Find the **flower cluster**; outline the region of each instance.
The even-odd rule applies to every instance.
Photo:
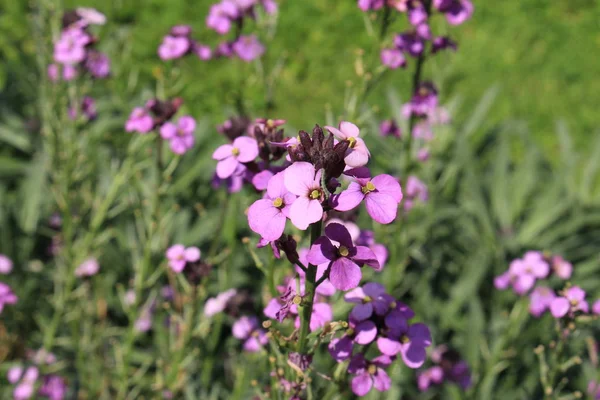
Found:
[[[10,286],[0,281],[0,315],[3,310],[5,305],[11,305],[16,304],[18,298],[12,290]],[[0,253],[0,274],[10,274],[13,269],[13,264],[12,260],[8,257]]]
[[[468,389],[472,383],[470,370],[466,362],[462,360],[458,352],[448,348],[446,345],[440,345],[433,349],[430,356],[435,365],[419,373],[417,380],[419,389],[424,392],[433,386],[439,386],[445,381],[456,383],[464,390]]]
[[[175,25],[163,39],[162,43],[158,46],[158,55],[163,60],[169,60],[181,58],[190,54],[195,54],[200,60],[209,60],[212,56],[212,51],[209,46],[196,42],[191,38],[192,30],[191,26],[187,25]]]
[[[97,116],[96,103],[94,99],[89,96],[85,96],[81,99],[81,103],[77,106],[73,105],[74,106],[69,107],[68,114],[70,119],[75,120],[80,116],[84,116],[87,121],[91,121],[95,120]]]
[[[74,79],[81,73],[88,73],[95,78],[107,78],[110,73],[110,59],[95,48],[98,39],[89,32],[89,25],[103,25],[106,21],[105,16],[96,10],[87,8],[78,8],[77,10],[69,11],[63,15],[61,36],[54,45],[53,63],[48,66],[48,76],[52,81],[63,80],[68,81]]]
[[[13,396],[14,400],[26,400],[36,398],[46,398],[52,400],[62,400],[66,398],[67,392],[67,386],[65,380],[56,374],[40,375],[39,366],[53,364],[56,362],[56,358],[53,354],[40,350],[36,352],[28,351],[28,356],[29,360],[28,365],[19,364],[12,367],[8,370],[7,379],[10,384],[14,385]],[[38,388],[36,394],[36,387]]]
[[[345,301],[356,304],[349,315],[348,328],[341,337],[332,339],[329,345],[329,352],[336,361],[340,362],[350,359],[348,372],[355,375],[351,383],[352,391],[359,396],[365,396],[373,386],[380,391],[387,391],[390,387],[391,381],[385,370],[395,359],[399,355],[409,368],[418,368],[423,365],[426,358],[426,348],[430,346],[432,342],[431,335],[428,327],[422,323],[409,323],[415,314],[408,306],[400,302],[386,292],[382,285],[370,282],[345,294]],[[366,356],[368,345],[375,342],[381,355],[370,360]]]
[[[527,251],[523,258],[511,261],[508,271],[494,278],[494,286],[501,291],[511,286],[513,290],[518,295],[529,295],[530,303],[529,309],[532,316],[539,317],[549,310],[554,318],[567,318],[572,319],[579,315],[590,313],[590,307],[586,297],[586,293],[582,288],[568,284],[563,289],[556,292],[547,284],[535,285],[540,280],[547,279],[552,275],[562,280],[567,280],[571,277],[573,269],[572,264],[565,260],[560,255],[549,255],[536,251]],[[600,301],[596,301],[591,308],[591,313],[600,314]]]
[[[414,206],[416,201],[423,203],[427,202],[429,197],[429,192],[426,184],[413,175],[412,175],[407,178],[405,186],[405,196],[403,204],[405,211],[410,211]]]
[[[144,107],[136,107],[131,113],[125,125],[126,132],[136,132],[141,134],[145,134],[158,129],[162,138],[169,142],[170,148],[173,153],[181,155],[193,148],[195,141],[194,133],[196,126],[196,122],[194,118],[188,115],[182,116],[174,123],[172,119],[183,103],[182,99],[176,98],[171,100],[163,101],[156,99],[149,100]]]
[[[80,277],[87,277],[95,275],[98,273],[100,267],[98,261],[94,258],[89,258],[83,262],[76,268],[75,272],[75,276]]]

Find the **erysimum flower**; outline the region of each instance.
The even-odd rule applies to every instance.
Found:
[[[262,44],[255,35],[248,35],[246,36],[241,36],[232,44],[232,48],[236,55],[243,60],[248,62],[253,60],[259,57],[264,53],[265,49]]]
[[[442,368],[438,366],[433,367],[428,369],[420,373],[417,380],[419,389],[421,391],[426,391],[430,386],[434,385],[438,385],[442,383],[444,379],[444,376]]]
[[[190,247],[186,248],[183,244],[175,244],[169,248],[166,252],[166,256],[168,260],[169,267],[175,272],[178,273],[182,272],[188,262],[195,262],[199,260],[201,255],[200,250],[196,247]]]
[[[433,0],[433,6],[441,12],[444,13],[448,22],[453,25],[459,25],[463,23],[471,17],[473,13],[474,9],[473,5],[470,0]]]
[[[350,235],[347,229],[341,224],[334,223],[326,226],[325,231],[326,236],[319,237],[312,246],[307,256],[308,261],[314,265],[323,264],[329,262],[329,279],[333,286],[339,290],[345,291],[357,287],[362,277],[362,275],[360,267],[366,264],[377,270],[381,268],[374,253],[368,247],[362,246],[354,246]]]
[[[244,341],[244,345],[243,346],[246,351],[253,352],[259,351],[268,341],[265,331],[259,328],[259,322],[257,318],[253,316],[249,317],[247,316],[243,316],[235,322],[232,327],[232,332],[234,337]]]
[[[393,298],[385,293],[385,288],[381,284],[373,282],[369,282],[346,293],[344,297],[345,301],[356,304],[350,314],[351,318],[357,321],[362,321],[370,318],[374,313],[380,316],[384,316],[388,312],[390,304],[393,300]]]
[[[294,225],[298,228],[304,230],[311,224],[322,219],[323,215],[323,209],[321,203],[323,199],[323,191],[320,184],[322,170],[315,171],[315,167],[311,164],[306,162],[295,162],[284,171],[284,183],[287,190],[293,194],[298,196],[294,201],[289,211],[289,217]]]
[[[589,313],[589,306],[587,301],[585,300],[586,292],[578,286],[574,286],[565,290],[563,296],[557,297],[550,303],[550,311],[555,318],[561,318],[567,315],[573,316],[578,311],[585,313]]]
[[[47,375],[43,377],[43,382],[38,392],[39,395],[46,397],[51,400],[63,400],[66,396],[67,391],[67,387],[65,381],[62,377],[55,375]]]
[[[107,55],[97,51],[89,51],[85,61],[85,66],[92,76],[96,78],[103,78],[107,77],[110,73],[110,61]]]
[[[426,358],[426,347],[431,346],[431,335],[428,327],[422,323],[418,323],[409,325],[407,321],[403,319],[403,323],[399,324],[388,333],[388,337],[380,337],[377,341],[378,348],[384,354],[390,356],[394,356],[400,353],[403,360],[406,365],[411,368],[418,368],[422,366]]]
[[[341,338],[334,338],[331,342],[328,348],[331,355],[338,362],[343,361],[351,357],[353,352],[354,343],[361,345],[367,345],[373,342],[377,336],[378,330],[374,322],[369,320],[360,322],[356,322],[351,319],[349,323],[349,328]]]
[[[178,120],[177,125],[171,122],[167,122],[160,127],[160,134],[162,138],[169,141],[171,150],[176,154],[183,154],[193,147],[195,142],[194,133],[196,126],[195,120],[190,116],[183,116]]]
[[[13,264],[12,260],[3,254],[0,254],[0,274],[8,274],[12,271],[13,267]]]
[[[291,205],[297,197],[288,191],[284,184],[284,172],[280,172],[272,176],[268,182],[267,191],[265,198],[258,200],[251,205],[248,211],[248,220],[250,228],[255,232],[261,235],[264,240],[271,241],[277,240],[284,232],[286,220],[289,216]]]
[[[393,48],[395,49],[383,49],[380,54],[381,61],[383,65],[387,66],[388,68],[395,69],[406,66],[406,62],[405,58],[403,54],[400,50]]]
[[[127,121],[124,129],[128,132],[137,132],[142,134],[150,132],[154,127],[154,123],[153,119],[145,108],[139,107],[134,108]]]
[[[225,179],[233,175],[236,170],[241,163],[245,163],[253,161],[258,155],[259,151],[256,139],[244,136],[242,136],[235,139],[232,144],[226,144],[218,147],[212,155],[213,159],[218,160],[216,171],[218,178]]]
[[[384,0],[358,0],[358,6],[362,11],[377,10],[383,7],[385,2]]]
[[[106,22],[106,17],[104,14],[93,8],[78,7],[76,11],[86,25],[104,25]]]
[[[17,296],[16,296],[8,285],[2,282],[0,282],[0,315],[2,312],[5,304],[16,304],[17,300],[18,300]]]
[[[391,363],[390,357],[383,355],[376,358],[371,361],[367,361],[361,352],[353,357],[348,368],[348,372],[356,375],[351,382],[351,387],[354,394],[358,396],[365,396],[374,386],[376,390],[381,392],[389,390],[391,386],[391,379],[384,368],[388,367]]]
[[[382,174],[371,179],[361,177],[357,179],[349,185],[348,189],[333,197],[332,198],[333,208],[339,211],[347,211],[355,209],[364,199],[367,211],[372,218],[379,223],[386,224],[390,223],[396,218],[398,206],[403,197],[401,187],[398,181],[390,175]],[[351,170],[346,173],[351,176]]]
[[[176,59],[181,57],[187,53],[190,48],[190,41],[187,37],[175,36],[168,35],[164,37],[162,42],[158,49],[158,54],[161,59],[164,60]]]
[[[239,13],[237,6],[231,0],[224,0],[219,3],[212,5],[206,20],[206,23],[209,28],[214,30],[221,35],[225,34],[230,31],[232,19],[233,20],[239,17]]]
[[[358,137],[360,133],[359,128],[352,123],[346,121],[342,121],[339,126],[339,129],[329,126],[325,126],[325,128],[340,140],[346,140],[350,143],[344,159],[347,166],[354,167],[360,167],[365,165],[369,162],[370,153],[366,145],[362,139]]]
[[[536,317],[540,316],[549,308],[556,296],[553,290],[547,287],[543,286],[539,286],[534,289],[530,295],[530,308],[529,306],[530,313]]]
[[[89,258],[83,262],[76,268],[75,272],[75,276],[80,277],[88,276],[92,276],[98,273],[100,267],[98,261],[94,258]]]
[[[86,56],[86,51],[85,47],[91,40],[89,35],[84,31],[75,27],[63,31],[60,38],[56,43],[54,47],[54,60],[59,63],[72,65],[77,64],[84,60]]]
[[[552,270],[556,276],[557,276],[561,279],[566,280],[570,278],[572,274],[573,268],[571,263],[565,260],[558,255],[553,256],[551,261],[552,265]]]
[[[219,294],[215,298],[210,298],[206,301],[204,309],[204,314],[209,317],[221,312],[226,308],[227,304],[237,293],[236,289],[233,288]]]

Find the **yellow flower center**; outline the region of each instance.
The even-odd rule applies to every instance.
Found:
[[[240,154],[240,150],[238,148],[234,147],[233,147],[231,151],[232,155],[234,156],[238,156]]]
[[[292,303],[296,305],[299,305],[301,303],[302,299],[300,296],[296,295],[292,300]]]
[[[402,338],[401,336],[400,341],[404,344],[410,343],[410,338],[406,335],[402,335]]]
[[[578,301],[574,299],[572,300],[570,300],[571,307],[572,306],[576,306],[578,305]]]
[[[421,87],[418,92],[418,93],[420,96],[424,96],[428,95],[429,91],[427,88],[423,87]]]
[[[310,198],[314,200],[318,199],[320,196],[320,191],[317,189],[313,189],[310,194]]]
[[[265,125],[269,128],[273,128],[274,124],[274,121],[271,119],[269,119],[267,120]]]
[[[366,184],[366,185],[361,188],[362,193],[365,194],[366,194],[375,190],[376,188],[374,184],[370,181]]]
[[[363,305],[364,304],[368,303],[372,301],[372,298],[369,296],[365,296],[362,301],[363,301]]]
[[[398,304],[394,301],[392,301],[389,306],[390,306],[391,309],[395,309],[397,305]]]
[[[342,245],[342,246],[339,247],[338,251],[341,256],[345,257],[349,255],[349,251],[348,248]]]
[[[373,364],[370,364],[368,368],[368,372],[370,375],[374,375],[377,371],[377,366]]]
[[[283,203],[283,199],[281,197],[277,197],[272,203],[274,207],[278,207],[276,208],[282,207]]]
[[[351,148],[355,148],[354,147],[356,143],[356,139],[353,137],[349,137],[346,139],[349,143],[349,147]]]

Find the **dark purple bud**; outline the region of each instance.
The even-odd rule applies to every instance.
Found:
[[[207,278],[210,274],[213,268],[212,265],[206,263],[202,261],[197,261],[199,262],[185,264],[184,274],[189,282],[194,285],[198,285],[203,278]]]
[[[297,242],[291,235],[287,235],[283,234],[281,238],[276,241],[277,247],[285,253],[287,258],[291,264],[295,264],[299,261],[299,256],[297,250]]]
[[[306,371],[310,366],[312,362],[312,355],[301,354],[297,352],[290,352],[288,358],[289,361],[299,367],[302,371]]]
[[[65,12],[64,13],[62,19],[62,28],[65,29],[81,20],[81,18],[75,10],[69,10]]]

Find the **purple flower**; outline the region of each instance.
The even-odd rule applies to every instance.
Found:
[[[244,182],[247,176],[247,169],[244,165],[240,163],[234,172],[230,177],[223,179],[219,178],[216,173],[215,173],[211,182],[211,186],[217,190],[222,184],[225,184],[229,193],[236,193],[241,191]]]
[[[160,127],[160,134],[162,138],[169,141],[171,150],[176,154],[183,154],[192,148],[195,142],[194,133],[196,126],[196,121],[190,116],[181,116],[176,124],[171,122],[167,122]]]
[[[73,79],[77,76],[77,70],[74,66],[67,64],[62,65],[53,63],[49,65],[47,70],[48,78],[53,82],[60,80],[59,74],[62,67],[62,79],[65,81],[69,81]]]
[[[473,13],[474,9],[473,5],[470,0],[433,0],[433,6],[441,12],[445,14],[448,22],[453,25],[459,25],[463,23],[471,17]]]
[[[318,303],[313,303],[313,311],[311,315],[311,319],[309,323],[309,328],[311,332],[317,329],[322,328],[333,319],[333,312],[331,307],[329,304],[322,302]],[[298,315],[295,321],[295,327],[300,329],[300,319]],[[296,315],[297,313],[297,307],[293,307],[296,309]]]
[[[0,274],[8,274],[12,271],[13,267],[13,264],[12,260],[3,254],[0,254]]]
[[[433,84],[429,82],[425,82],[420,84],[420,85],[416,92],[412,97],[410,102],[403,107],[403,114],[409,117],[412,115],[420,117],[425,117],[434,112],[437,108],[438,102],[437,90]]]
[[[381,284],[373,282],[369,282],[346,293],[344,297],[345,301],[356,304],[350,314],[351,319],[358,321],[363,321],[369,319],[375,313],[376,315],[383,316],[387,313],[393,300],[385,293],[385,289]]]
[[[127,121],[124,129],[128,132],[137,132],[143,134],[147,133],[153,130],[154,126],[154,122],[152,117],[151,117],[146,109],[141,107],[134,108]]]
[[[562,318],[568,314],[572,317],[578,311],[585,313],[589,313],[589,306],[585,298],[586,294],[584,290],[577,286],[573,286],[564,291],[564,296],[557,297],[550,303],[550,311],[555,318]]]
[[[540,317],[545,311],[549,309],[551,304],[556,296],[552,289],[544,286],[539,286],[534,289],[530,295],[530,305],[529,307],[530,313],[536,317]]]
[[[402,51],[394,48],[392,49],[386,49],[381,50],[380,56],[382,64],[387,67],[391,69],[396,69],[400,67],[406,67],[406,61]]]
[[[547,277],[550,271],[548,263],[544,260],[543,255],[539,252],[533,251],[529,251],[524,255],[523,259],[517,259],[512,261],[509,267],[509,272],[515,293],[522,295],[529,291],[534,285],[536,279],[541,279]]]
[[[159,57],[163,60],[167,60],[176,59],[181,57],[187,53],[191,45],[190,41],[187,37],[175,36],[168,35],[164,37],[162,42],[158,49],[158,53]]]
[[[439,366],[435,366],[428,369],[418,374],[417,383],[418,381],[418,387],[420,391],[426,391],[429,387],[434,385],[438,385],[442,383],[444,378],[444,374],[443,369]]]
[[[338,362],[344,361],[352,356],[354,343],[361,345],[367,345],[373,342],[377,336],[378,330],[374,322],[368,320],[360,322],[355,322],[351,319],[349,328],[341,338],[336,338],[331,341],[328,349],[332,357]]]
[[[98,273],[100,267],[98,261],[94,258],[89,258],[80,264],[75,270],[75,276],[80,277],[92,276]]]
[[[371,179],[367,178],[358,178],[356,182],[352,182],[345,191],[343,191],[338,195],[332,197],[332,204],[335,210],[340,211],[347,211],[355,209],[364,199],[367,211],[374,220],[382,224],[389,224],[396,218],[398,206],[403,197],[401,187],[398,181],[390,175],[382,174]],[[350,170],[346,174],[352,174]]]
[[[76,11],[78,16],[79,16],[85,25],[104,25],[106,22],[106,16],[94,8],[78,7]]]
[[[244,341],[244,350],[251,352],[257,352],[269,341],[264,330],[259,328],[259,322],[257,318],[253,316],[249,317],[247,316],[243,316],[235,322],[232,327],[232,332],[234,337]]]
[[[170,34],[171,36],[180,37],[188,37],[191,35],[192,31],[192,27],[189,25],[174,25],[170,30]]]
[[[394,327],[390,327],[390,331],[387,337],[379,337],[377,341],[377,346],[382,353],[389,356],[394,356],[400,353],[405,364],[410,368],[418,368],[422,366],[426,358],[426,347],[430,346],[432,341],[429,328],[424,323],[418,323],[410,325],[406,320],[400,320]]]
[[[369,362],[364,357],[361,352],[352,358],[347,371],[356,375],[351,382],[351,387],[354,394],[358,396],[365,396],[373,387],[380,392],[388,391],[391,386],[391,380],[384,368],[388,367],[391,363],[391,359],[384,355],[378,357]]]
[[[294,201],[289,211],[289,216],[293,224],[298,228],[302,230],[306,230],[310,224],[322,219],[323,215],[323,209],[321,203],[323,196],[323,191],[320,184],[322,170],[316,171],[314,166],[307,162],[296,162],[287,168],[284,172],[284,184],[288,191],[298,196]]]
[[[97,115],[96,106],[96,102],[92,97],[88,96],[84,96],[82,100],[81,104],[79,108],[82,115],[89,121],[96,119]],[[76,107],[70,107],[68,111],[69,116],[72,120],[76,120],[78,116],[79,112]]]
[[[204,61],[209,60],[212,58],[213,54],[212,50],[209,46],[201,44],[195,43],[193,46],[193,52],[197,55],[199,59]]]
[[[556,276],[563,280],[567,280],[571,277],[573,269],[572,264],[564,259],[558,255],[553,256],[551,261],[552,265],[552,270]]]
[[[206,20],[206,23],[209,28],[214,30],[221,35],[228,33],[231,27],[231,21],[239,17],[239,11],[234,2],[228,0],[224,0],[219,3],[212,5]]]
[[[178,273],[182,272],[188,262],[195,262],[199,260],[201,255],[201,251],[196,247],[190,247],[186,248],[183,244],[176,244],[169,248],[166,252],[166,257],[168,260],[169,267],[175,272]]]
[[[428,189],[425,183],[424,183],[415,176],[410,175],[406,181],[405,190],[404,207],[405,211],[409,211],[413,207],[415,198],[425,203],[428,199]]]
[[[431,50],[432,54],[434,54],[440,51],[448,49],[455,51],[457,50],[457,43],[447,36],[441,36],[433,39],[432,44]]]
[[[62,400],[66,397],[67,387],[65,381],[62,377],[55,375],[48,375],[44,377],[43,383],[38,392],[39,396],[44,396],[52,400]]]
[[[21,378],[20,381],[13,391],[13,396],[14,400],[25,400],[29,399],[33,396],[36,382],[39,376],[39,371],[37,367],[29,367]]]
[[[284,184],[284,172],[279,172],[270,179],[267,188],[267,192],[265,198],[258,200],[251,205],[248,211],[248,220],[250,228],[255,232],[261,235],[263,239],[270,241],[277,240],[284,232],[286,220],[289,216],[291,206],[297,197],[288,191]]]
[[[2,282],[0,282],[0,314],[2,313],[4,306],[4,305],[9,304],[17,304],[16,303],[18,299],[17,297],[8,285]]]
[[[401,131],[394,119],[389,119],[391,120],[386,120],[382,121],[379,128],[380,128],[380,132],[382,136],[390,136],[401,137]]]
[[[208,317],[215,315],[223,311],[227,307],[227,303],[237,294],[237,290],[232,288],[224,292],[220,293],[214,298],[210,298],[206,301],[204,309],[204,314]]]
[[[593,314],[598,315],[600,315],[600,300],[596,300],[593,304],[592,306],[592,310]]]
[[[423,52],[425,47],[424,38],[420,36],[417,32],[412,31],[396,35],[394,39],[394,45],[397,50],[401,51],[406,52],[413,57],[419,57]]]
[[[347,165],[354,168],[363,166],[367,164],[370,157],[370,153],[364,141],[358,137],[360,133],[359,128],[351,122],[343,121],[339,124],[339,129],[329,126],[325,126],[326,129],[340,140],[347,140],[349,144],[344,160]]]
[[[256,139],[248,137],[242,136],[235,139],[232,144],[226,144],[221,146],[216,149],[212,156],[213,159],[218,160],[216,171],[218,177],[222,179],[232,176],[240,164],[253,161],[258,155],[259,151]]]
[[[384,5],[384,0],[358,0],[358,7],[363,11],[376,10],[381,9]]]
[[[590,381],[588,385],[587,392],[594,400],[600,400],[600,385],[598,382],[594,381]]]
[[[343,225],[334,223],[326,226],[325,231],[326,236],[319,237],[312,246],[307,256],[308,261],[315,266],[329,262],[329,280],[336,289],[345,291],[357,287],[362,276],[360,268],[365,264],[370,266],[376,270],[380,270],[380,266],[375,255],[368,247],[362,246],[354,246],[350,235],[348,231]]]
[[[261,3],[264,9],[267,14],[274,14],[277,10],[277,3],[274,1],[276,0],[261,0]]]
[[[62,32],[60,39],[56,43],[54,47],[54,59],[57,63],[74,65],[82,62],[86,56],[86,51],[85,47],[91,40],[90,36],[84,31],[78,28],[71,28]]]
[[[264,47],[255,35],[248,35],[246,36],[242,35],[232,44],[232,48],[236,55],[244,61],[249,62],[259,57],[264,53],[265,49]]]
[[[375,242],[374,235],[373,231],[368,230],[360,231],[360,234],[356,240],[356,244],[359,245],[367,246],[373,251],[377,258],[382,269],[383,269],[388,258],[388,252],[387,248],[383,245]]]
[[[110,61],[107,55],[97,51],[89,51],[85,61],[85,66],[92,76],[96,78],[104,78],[110,75]]]
[[[141,313],[137,320],[135,320],[134,327],[136,331],[141,333],[148,332],[152,327],[152,312],[151,308],[145,308]]]
[[[427,22],[428,18],[428,14],[424,5],[421,0],[412,0],[407,2],[407,11],[408,17],[410,24],[414,26],[418,26]]]

